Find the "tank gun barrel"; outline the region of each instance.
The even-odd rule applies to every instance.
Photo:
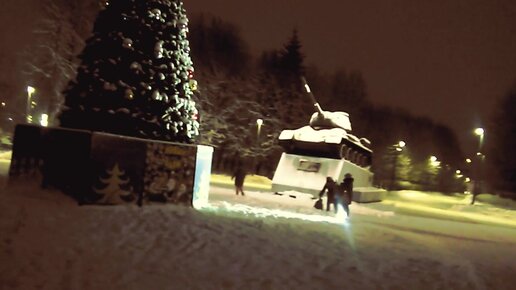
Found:
[[[322,128],[341,128],[348,131],[351,131],[351,124],[349,120],[349,115],[344,112],[335,112],[323,111],[319,104],[316,100],[305,78],[302,75],[301,80],[315,108],[315,112],[312,116],[309,123],[311,127]]]
[[[323,110],[322,109],[315,98],[305,78],[305,77],[302,76],[301,79],[302,82],[306,91],[310,98],[317,113],[323,114]]]

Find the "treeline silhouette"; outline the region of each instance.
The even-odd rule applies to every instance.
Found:
[[[216,146],[214,170],[227,171],[240,159],[247,159],[255,172],[271,176],[282,151],[277,144],[277,136],[284,128],[295,129],[307,124],[313,108],[299,81],[299,76],[305,76],[323,109],[331,111],[345,111],[350,113],[354,134],[371,139],[374,152],[373,163],[376,184],[402,188],[444,189],[449,191],[461,189],[453,181],[462,180],[453,175],[454,170],[461,170],[462,175],[477,179],[482,177],[502,192],[516,192],[516,155],[512,153],[516,145],[516,85],[509,89],[496,106],[487,129],[484,147],[485,167],[475,159],[472,164],[466,164],[456,138],[449,128],[428,118],[417,116],[398,108],[397,104],[381,106],[372,103],[367,93],[367,82],[359,71],[343,67],[332,72],[323,71],[316,66],[305,64],[301,40],[295,30],[282,47],[254,56],[235,25],[208,15],[193,15],[190,19],[188,36],[199,88],[196,98],[200,110],[202,136],[200,142]],[[90,36],[93,21],[100,7],[97,0],[47,0],[40,3],[40,18],[31,39],[31,44],[21,56],[23,71],[37,89],[38,107],[49,111],[51,120],[63,99],[62,92],[79,64],[76,54],[83,49],[85,39]],[[393,148],[401,139],[408,144],[400,154]],[[429,159],[432,154],[440,160],[439,166],[433,166]],[[18,110],[16,120],[25,118],[23,110]],[[263,125],[258,128],[257,119],[263,119]],[[13,89],[3,82],[3,90]],[[5,130],[12,131],[12,122],[8,125]],[[14,106],[24,108],[20,103]]]
[[[322,108],[329,111],[344,111],[350,114],[354,134],[371,140],[374,153],[372,169],[378,185],[392,185],[396,188],[419,188],[431,190],[452,191],[462,190],[464,183],[454,178],[455,170],[463,167],[463,154],[451,129],[428,118],[417,116],[395,106],[381,106],[373,104],[368,96],[366,81],[360,72],[343,68],[333,72],[322,72],[317,66],[306,66],[302,48],[302,41],[295,29],[282,47],[275,50],[265,51],[258,57],[251,55],[249,46],[243,39],[238,28],[232,24],[208,15],[194,15],[190,20],[190,33],[191,53],[199,82],[198,103],[202,120],[202,142],[216,146],[214,170],[228,171],[241,160],[253,165],[252,170],[259,174],[272,175],[282,150],[277,145],[277,135],[284,129],[294,129],[307,125],[314,109],[300,82],[300,77],[305,76]],[[398,169],[393,163],[393,148],[401,139],[406,143],[405,167],[417,168],[409,171]],[[426,171],[431,171],[428,160],[431,155],[439,157],[441,172],[434,172],[431,179]],[[259,133],[256,123],[257,118],[264,121]],[[402,170],[395,175],[397,180],[391,180],[393,170]]]

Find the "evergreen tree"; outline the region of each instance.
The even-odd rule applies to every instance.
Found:
[[[198,134],[197,110],[192,100],[193,90],[193,64],[189,55],[190,50],[187,38],[188,28],[188,21],[182,1],[176,0],[112,0],[107,2],[95,21],[93,36],[87,40],[86,46],[79,58],[82,60],[75,80],[70,82],[65,92],[65,102],[59,118],[63,127],[109,132],[122,135],[189,143],[193,142]]]
[[[98,11],[98,5],[92,0],[41,0],[39,4],[42,16],[36,27],[32,32],[32,42],[23,52],[24,60],[23,71],[31,81],[31,85],[37,88],[38,96],[38,108],[40,112],[48,113],[53,120],[62,100],[61,93],[69,81],[74,77],[77,67],[77,61],[76,56],[84,45],[85,35],[90,33],[92,16]]]
[[[279,63],[278,78],[281,89],[279,96],[276,110],[287,127],[296,128],[307,125],[311,116],[314,111],[314,107],[310,99],[305,90],[304,84],[301,80],[305,72],[303,61],[304,57],[301,52],[301,43],[299,39],[297,30],[294,30],[291,37],[280,53],[279,58]]]
[[[292,35],[289,41],[285,46],[283,51],[280,57],[280,62],[281,68],[283,72],[297,80],[304,75],[304,67],[303,63],[304,57],[301,53],[301,43],[299,39],[297,30],[294,30]]]
[[[355,71],[348,73],[343,69],[339,69],[333,74],[327,82],[327,85],[329,89],[325,96],[324,94],[321,99],[322,103],[326,103],[328,108],[324,107],[327,110],[347,111],[353,118],[356,114],[359,114],[363,107],[367,105],[367,97],[365,80],[364,79],[359,71]]]
[[[494,179],[494,185],[497,189],[507,191],[513,192],[512,198],[516,198],[516,156],[513,152],[516,147],[516,114],[513,112],[516,107],[516,81],[512,87],[498,103],[494,112],[491,118],[491,123],[487,132],[486,144],[488,149],[487,160],[491,166],[490,172],[486,172],[486,176],[492,172]]]
[[[279,59],[280,55],[279,51],[275,50],[270,50],[272,51],[263,51],[258,60],[258,67],[262,72],[267,74],[271,74],[275,76],[279,74]]]
[[[301,51],[302,46],[298,36],[297,30],[294,30],[292,35],[288,41],[281,50],[274,50],[263,52],[258,63],[260,68],[265,72],[274,76],[282,87],[290,91],[294,91],[298,92],[304,89],[300,79],[305,73],[305,68],[303,63],[304,57]]]
[[[224,21],[218,18],[208,16],[200,15],[192,18],[192,24],[190,27],[190,39],[192,54],[192,58],[195,62],[197,68],[206,72],[223,72],[229,76],[242,76],[249,73],[249,65],[251,62],[251,58],[247,44],[241,37],[239,29],[233,24]]]

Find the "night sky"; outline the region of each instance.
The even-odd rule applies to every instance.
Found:
[[[267,49],[280,48],[290,37],[293,29],[298,28],[307,64],[314,64],[323,71],[330,72],[339,67],[362,72],[368,85],[369,98],[375,103],[404,108],[417,115],[426,116],[451,127],[456,133],[466,154],[472,154],[476,147],[477,137],[472,134],[473,127],[485,126],[497,100],[505,93],[516,79],[516,0],[435,0],[429,1],[407,0],[367,0],[361,1],[327,0],[312,1],[298,0],[267,0],[253,1],[231,0],[184,0],[188,14],[204,12],[217,16],[240,27],[242,35],[256,54]]]
[[[466,154],[472,154],[476,147],[477,137],[472,134],[473,127],[485,126],[497,100],[505,93],[516,79],[516,0],[434,0],[430,1],[408,0],[365,0],[361,1],[329,0],[310,1],[302,0],[267,0],[253,1],[231,0],[183,0],[189,15],[202,12],[214,15],[237,25],[254,53],[258,54],[264,50],[281,48],[291,35],[294,28],[298,28],[307,64],[313,64],[328,74],[338,67],[362,72],[368,86],[369,98],[375,103],[404,108],[417,115],[426,116],[451,127],[456,133]],[[40,1],[35,0],[1,0],[0,9],[0,97],[13,96],[27,85],[12,70],[20,64],[20,53],[31,40],[31,32],[37,19]],[[17,85],[13,92],[13,84]]]

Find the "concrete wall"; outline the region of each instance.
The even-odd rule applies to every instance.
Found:
[[[73,130],[62,128],[48,128],[31,125],[17,125],[15,132],[12,156],[9,173],[9,184],[30,182],[39,187],[59,190],[73,197],[83,204],[124,204],[136,203],[140,205],[151,202],[172,203],[189,205],[200,204],[208,200],[209,182],[211,167],[212,147],[135,138],[125,136],[80,130]]]
[[[356,165],[346,160],[307,156],[283,153],[276,169],[272,182],[272,192],[296,191],[313,194],[315,197],[320,191],[324,185],[328,176],[341,183],[346,173],[351,173],[354,179],[354,187],[372,187],[372,182],[373,174],[368,169]],[[303,162],[308,165],[313,164],[312,168],[304,168],[299,165]],[[319,163],[319,167],[314,165]]]

